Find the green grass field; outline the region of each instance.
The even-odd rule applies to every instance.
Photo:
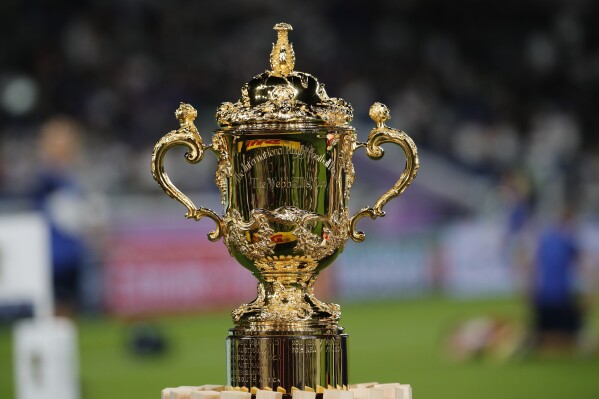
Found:
[[[387,303],[349,304],[342,305],[342,324],[350,335],[350,378],[352,383],[370,381],[391,382],[396,381],[412,384],[415,399],[519,398],[538,399],[564,398],[581,399],[599,399],[599,358],[567,356],[545,358],[529,357],[500,362],[489,359],[478,359],[460,363],[450,361],[443,354],[441,343],[444,333],[454,322],[478,315],[490,314],[506,317],[517,322],[525,321],[525,311],[516,300],[450,301],[446,299],[426,299]],[[82,399],[145,399],[158,398],[162,387],[225,382],[225,335],[232,323],[226,311],[195,316],[165,318],[156,321],[170,342],[169,352],[157,358],[135,358],[124,349],[129,327],[126,323],[104,319],[79,321],[79,330],[82,391]],[[13,398],[11,330],[3,326],[0,330],[0,399]],[[599,324],[596,315],[592,321],[595,327]]]

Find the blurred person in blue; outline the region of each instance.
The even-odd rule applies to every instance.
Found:
[[[38,144],[41,160],[32,193],[35,208],[43,214],[50,229],[52,277],[56,314],[64,316],[72,316],[78,307],[80,299],[80,283],[82,270],[88,251],[83,235],[84,201],[84,194],[77,175],[79,169],[78,158],[81,148],[82,128],[76,121],[65,116],[56,116],[41,125]]]
[[[579,249],[574,230],[574,215],[571,209],[565,208],[562,212],[557,222],[546,227],[540,232],[537,245],[532,278],[532,282],[533,334],[533,345],[540,350],[566,350],[575,348],[579,332],[581,331],[583,320],[583,312],[576,288],[577,263],[579,256]]]

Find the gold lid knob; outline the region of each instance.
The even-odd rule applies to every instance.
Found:
[[[183,128],[185,126],[191,125],[197,116],[197,112],[195,108],[188,104],[180,102],[180,105],[175,112],[175,116]]]
[[[386,105],[379,102],[375,102],[369,109],[369,115],[373,121],[375,121],[377,128],[382,128],[385,122],[391,118],[390,113]]]
[[[277,43],[273,45],[270,57],[270,62],[271,68],[275,75],[285,76],[292,72],[295,64],[295,56],[292,44],[288,40],[288,31],[293,30],[292,26],[286,23],[277,23],[273,29],[277,31]]]
[[[277,33],[277,42],[273,46],[270,55],[270,61],[271,69],[253,77],[242,89],[242,98],[235,103],[225,102],[217,109],[216,117],[220,126],[242,125],[264,123],[294,123],[298,122],[315,123],[321,123],[338,126],[346,125],[351,121],[353,114],[352,106],[340,98],[329,98],[323,86],[313,75],[294,70],[295,58],[293,47],[288,38],[288,32],[294,29],[288,23],[278,23],[273,28]]]

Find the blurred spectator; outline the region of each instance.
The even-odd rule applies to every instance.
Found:
[[[360,3],[335,0],[314,5],[295,3],[292,22],[298,33],[291,36],[298,59],[297,69],[315,74],[325,84],[330,95],[343,97],[356,107],[354,126],[369,128],[368,107],[375,99],[388,102],[396,124],[415,138],[420,147],[436,152],[473,172],[495,179],[514,166],[526,165],[551,208],[563,190],[563,174],[572,172],[568,162],[587,152],[596,141],[597,120],[595,114],[599,76],[599,47],[591,40],[599,31],[591,16],[598,14],[596,1],[551,2],[524,2],[508,7],[495,0],[478,7],[470,2],[394,2],[374,0],[367,14]],[[286,13],[286,7],[272,0],[236,3],[235,7],[224,7],[219,3],[193,3],[145,1],[69,1],[33,4],[14,1],[0,3],[0,16],[19,15],[19,19],[4,18],[3,25],[16,33],[0,39],[5,56],[0,59],[0,126],[6,142],[9,131],[30,132],[50,114],[65,113],[76,116],[90,131],[92,140],[101,140],[102,148],[116,153],[131,152],[153,143],[165,132],[175,127],[172,114],[179,101],[191,102],[199,111],[198,126],[204,132],[214,127],[213,111],[220,102],[237,100],[242,84],[268,66],[268,54],[274,37],[270,27]],[[102,162],[102,184],[112,192],[154,191],[155,185],[140,182],[135,163],[145,156],[113,157]],[[117,163],[120,174],[105,166]],[[20,169],[9,158],[10,170]],[[596,207],[595,203],[585,202],[584,207]]]
[[[574,347],[583,322],[583,314],[575,286],[575,277],[579,252],[578,243],[574,236],[573,215],[570,209],[564,210],[557,223],[546,228],[540,233],[532,277],[531,297],[533,311],[534,335],[533,339],[536,347],[542,349],[565,349]]]
[[[32,193],[35,206],[46,217],[50,229],[52,274],[56,312],[61,315],[71,315],[79,305],[80,293],[80,281],[82,270],[86,257],[87,250],[82,233],[85,210],[82,187],[77,178],[77,157],[80,151],[81,129],[78,123],[68,117],[58,116],[50,119],[41,126],[38,144],[40,161],[36,184]]]

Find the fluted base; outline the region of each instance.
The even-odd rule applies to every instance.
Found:
[[[275,389],[281,387],[290,393],[292,387],[300,388],[322,386],[348,386],[347,336],[340,328],[335,332],[329,334],[257,335],[246,335],[235,329],[231,329],[227,341],[227,386],[269,388]]]

